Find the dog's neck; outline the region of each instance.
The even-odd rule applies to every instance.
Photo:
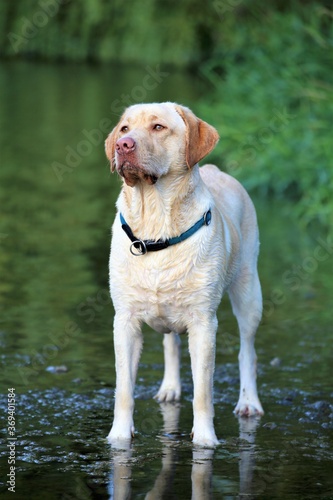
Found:
[[[201,207],[199,202],[201,198],[200,193],[205,189],[199,173],[198,164],[190,170],[184,170],[183,175],[170,173],[160,178],[155,185],[150,185],[141,180],[134,187],[124,186],[118,202],[118,208],[123,214],[127,222],[136,236],[142,239],[164,239],[177,236],[186,230],[200,217],[207,207]],[[192,209],[196,206],[197,212]]]

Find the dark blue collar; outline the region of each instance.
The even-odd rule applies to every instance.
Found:
[[[122,228],[132,242],[130,246],[130,250],[133,255],[138,256],[143,255],[151,251],[158,251],[179,243],[185,240],[191,236],[200,229],[204,225],[208,226],[211,221],[211,211],[210,209],[206,212],[205,212],[202,218],[186,231],[179,236],[164,240],[160,239],[156,241],[152,240],[142,240],[134,236],[134,235],[130,227],[126,222],[122,214],[120,212],[120,217]],[[137,252],[132,248],[134,247],[137,251]]]

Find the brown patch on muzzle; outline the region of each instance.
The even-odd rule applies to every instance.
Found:
[[[158,179],[156,175],[149,174],[142,168],[135,165],[128,161],[123,162],[117,169],[118,173],[123,177],[127,185],[133,188],[137,183],[140,179],[148,183],[146,184],[152,185],[156,183]]]

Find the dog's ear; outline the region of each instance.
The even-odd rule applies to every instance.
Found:
[[[110,162],[111,172],[114,172],[116,167],[115,160],[115,149],[119,131],[120,124],[122,120],[122,116],[118,123],[113,129],[110,133],[105,141],[105,152],[107,157]]]
[[[219,135],[216,129],[204,121],[195,116],[193,112],[187,107],[176,105],[176,111],[180,114],[186,125],[186,162],[189,168],[191,168],[213,150],[219,139]]]
[[[111,173],[112,172],[114,172],[115,168],[115,148],[118,132],[118,124],[110,133],[105,141],[105,152],[107,157],[110,162]]]

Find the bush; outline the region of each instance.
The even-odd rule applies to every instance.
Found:
[[[332,40],[330,31],[331,13],[323,7],[314,4],[307,7],[300,13],[270,12],[264,22],[255,24],[245,19],[242,26],[235,26],[234,35],[230,38],[228,51],[219,51],[201,67],[202,74],[209,79],[214,89],[209,98],[199,104],[198,112],[219,129],[221,140],[214,154],[220,157],[215,161],[220,163],[222,154],[224,159],[224,169],[239,179],[248,189],[258,191],[267,196],[290,197],[296,201],[295,212],[305,224],[318,219],[326,224],[332,224],[333,202],[333,166],[332,143],[333,92],[331,80]]]

